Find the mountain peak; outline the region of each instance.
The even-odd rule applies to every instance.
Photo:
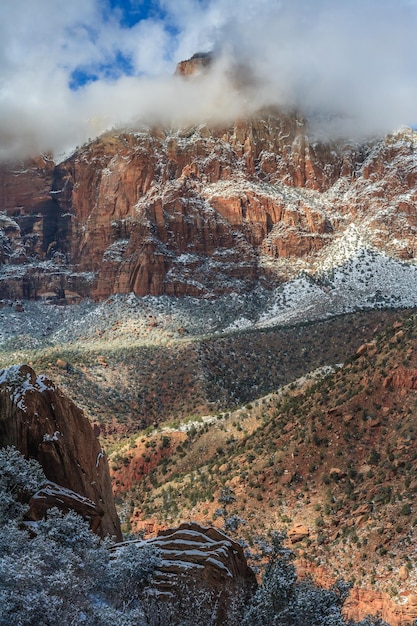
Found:
[[[175,75],[184,76],[195,76],[200,75],[206,73],[212,64],[214,57],[212,50],[208,52],[198,52],[193,55],[190,59],[179,62],[176,68]]]

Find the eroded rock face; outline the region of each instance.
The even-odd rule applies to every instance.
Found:
[[[365,587],[354,586],[350,591],[349,595],[343,607],[343,614],[347,620],[360,621],[371,615],[380,617],[383,621],[391,626],[407,626],[414,623],[417,618],[417,597],[411,592],[401,593],[401,601],[382,591]],[[327,588],[335,584],[336,578],[330,575],[324,566],[313,565],[310,561],[300,559],[296,561],[298,576],[312,576],[315,584]],[[394,584],[400,580],[402,567],[399,571],[390,572],[390,579]]]
[[[336,181],[344,168],[345,155],[331,152],[327,146],[322,151],[309,145],[305,135],[305,123],[294,114],[279,114],[275,112],[222,130],[204,127],[173,133],[157,130],[146,133],[107,135],[85,147],[55,169],[51,193],[59,214],[72,222],[61,229],[67,236],[58,241],[58,249],[54,254],[62,253],[61,287],[100,299],[116,292],[158,295],[203,295],[246,290],[254,287],[263,271],[259,262],[259,252],[272,258],[307,255],[327,244],[333,228],[324,210],[306,196],[289,191],[288,187],[324,190]],[[54,290],[51,278],[48,285],[38,286],[37,293]],[[68,259],[75,273],[64,272]],[[52,249],[49,243],[43,257],[50,258]]]
[[[69,214],[64,214],[65,208],[58,203],[54,190],[57,172],[55,164],[50,156],[45,155],[17,163],[0,165],[0,297],[13,299],[18,298],[36,298],[48,293],[59,296],[64,290],[84,290],[90,277],[73,274],[69,262],[69,248],[71,237],[71,222]]]
[[[95,519],[94,524],[96,532],[102,536],[111,535],[121,539],[120,525],[114,505],[107,459],[87,420],[80,409],[72,402],[45,376],[37,376],[33,369],[26,365],[17,365],[0,371],[0,447],[14,445],[25,457],[38,459],[47,478],[57,484],[47,492],[51,498],[59,485],[92,502],[95,508],[95,514],[91,509],[89,515]]]
[[[369,245],[406,261],[417,257],[417,217],[414,209],[417,198],[417,168],[415,132],[405,129],[374,143],[321,142],[311,137],[307,121],[296,112],[270,109],[221,129],[207,125],[175,130],[156,128],[140,132],[108,133],[78,150],[68,159],[56,166],[47,158],[1,167],[2,193],[0,205],[0,297],[17,298],[53,295],[71,300],[87,296],[99,299],[118,293],[214,296],[232,291],[242,293],[260,283],[272,287],[293,275],[296,267],[313,273],[334,239],[342,235],[349,225],[355,225]],[[178,80],[210,68],[210,56],[199,55],[178,67]]]
[[[159,531],[157,537],[148,540],[148,543],[160,549],[162,557],[165,562],[161,568],[161,572],[190,575],[189,566],[202,571],[200,578],[210,586],[216,587],[220,590],[222,585],[229,579],[246,580],[252,585],[256,580],[253,571],[248,566],[241,546],[221,531],[212,527],[204,527],[194,522],[181,524],[178,528]],[[160,581],[161,588],[165,584],[169,587],[169,577],[161,576]]]
[[[417,370],[403,367],[398,367],[393,373],[385,378],[383,382],[383,388],[405,389],[412,390],[417,390]]]
[[[404,596],[400,605],[396,603],[386,594],[381,592],[366,589],[354,588],[351,592],[345,607],[345,613],[347,617],[356,621],[362,619],[368,614],[380,615],[382,619],[392,626],[406,626],[413,623],[417,618],[417,598],[413,595]]]

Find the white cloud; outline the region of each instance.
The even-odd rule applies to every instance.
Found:
[[[417,41],[415,34],[417,23],[417,4],[410,0],[316,0],[199,0],[160,0],[159,5],[164,11],[164,20],[157,13],[129,28],[122,25],[118,12],[111,13],[106,0],[72,0],[71,4],[59,0],[3,0],[0,4],[0,159],[51,149],[59,151],[83,142],[87,137],[116,124],[128,124],[137,119],[164,122],[198,121],[203,117],[229,119],[264,104],[298,106],[310,113],[335,114],[342,131],[364,133],[383,132],[399,125],[417,122]],[[171,78],[177,61],[211,49],[217,50],[220,59],[213,73],[207,79],[186,83]],[[231,89],[227,71],[233,63],[248,63],[257,79],[256,89],[239,96]],[[98,80],[74,92],[69,87],[74,70],[96,75]],[[134,75],[111,80],[116,55],[122,56]],[[323,132],[335,131],[326,123]]]

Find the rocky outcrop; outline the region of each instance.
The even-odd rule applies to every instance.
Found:
[[[105,512],[101,507],[91,500],[69,489],[64,488],[55,483],[49,482],[42,485],[40,489],[30,498],[29,505],[29,510],[26,517],[30,520],[34,521],[38,521],[45,518],[47,511],[53,508],[57,508],[65,513],[71,510],[76,512],[89,522],[90,528],[97,533],[99,532],[103,517]]]
[[[290,542],[294,544],[309,538],[310,534],[309,530],[305,525],[297,524],[288,531],[287,535]]]
[[[379,616],[383,621],[391,626],[410,626],[417,618],[417,596],[410,590],[401,592],[399,597],[394,598],[384,591],[365,586],[361,587],[353,586],[343,607],[343,613],[346,619],[356,622],[362,620],[370,615]],[[296,560],[297,572],[300,577],[311,577],[316,585],[327,588],[335,584],[337,579],[323,566],[318,566],[305,559]],[[408,569],[404,567],[396,574],[391,572],[387,579],[392,583],[398,582],[401,576],[401,570],[406,570],[408,579]]]
[[[254,572],[248,566],[241,546],[218,529],[211,527],[205,527],[195,523],[183,523],[177,528],[160,531],[156,537],[148,540],[149,544],[159,548],[164,562],[160,568],[161,572],[191,575],[194,580],[195,575],[189,572],[190,567],[201,571],[198,577],[210,586],[220,591],[223,585],[230,579],[247,581],[252,586],[255,582]],[[170,586],[169,577],[161,574],[159,586]]]
[[[92,428],[80,409],[72,402],[48,379],[44,375],[37,376],[33,369],[26,365],[17,365],[0,371],[0,446],[14,445],[25,457],[37,459],[41,465],[47,478],[57,484],[48,487],[47,492],[37,495],[32,503],[34,509],[39,510],[39,500],[56,502],[64,496],[56,493],[60,486],[75,493],[66,495],[67,506],[72,497],[79,502],[83,499],[88,511],[87,517],[93,520],[93,528],[102,536],[111,535],[121,539],[120,526],[114,504],[107,460],[105,454],[93,432]]]
[[[417,390],[417,370],[409,368],[398,367],[395,371],[384,379],[383,384],[384,388],[404,389],[413,390]]]
[[[241,546],[218,529],[202,526],[194,522],[182,524],[177,528],[160,531],[158,536],[145,541],[144,544],[156,547],[160,555],[161,563],[154,574],[154,581],[160,597],[193,593],[199,589],[209,591],[209,597],[217,598],[218,606],[218,616],[220,620],[226,614],[230,597],[230,593],[239,589],[242,600],[252,594],[257,584],[254,572],[248,565]]]
[[[359,620],[370,614],[378,615],[391,626],[406,626],[413,623],[417,618],[417,598],[414,594],[405,595],[402,599],[401,603],[395,603],[387,594],[369,589],[353,588],[344,608],[346,616],[350,619]]]

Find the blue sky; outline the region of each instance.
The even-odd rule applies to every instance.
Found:
[[[170,21],[168,13],[163,8],[159,2],[151,2],[147,0],[110,0],[99,3],[102,13],[103,22],[116,23],[120,26],[121,39],[124,32],[132,31],[139,23],[154,23],[159,25],[172,41],[178,35],[178,31]],[[72,70],[68,86],[73,90],[80,89],[89,83],[102,79],[115,80],[123,76],[131,76],[142,73],[136,71],[130,54],[116,47],[107,58],[96,63],[79,66]],[[96,32],[92,29],[90,39],[94,40]]]
[[[157,19],[164,19],[165,13],[158,2],[150,2],[146,0],[141,1],[129,0],[109,0],[109,8],[110,12],[120,12],[120,21],[123,27],[132,27],[141,20],[150,18]]]
[[[198,123],[207,119],[223,122],[266,105],[299,106],[306,112],[317,111],[331,119],[344,120],[343,132],[353,134],[381,133],[416,120],[417,98],[417,0],[156,0],[0,0],[0,159],[46,150],[65,151],[108,128],[139,123]],[[177,63],[199,51],[215,50],[217,61],[212,74],[196,83],[184,84],[172,78]],[[256,88],[242,93],[234,92],[229,76],[235,64],[247,65],[257,80]]]

